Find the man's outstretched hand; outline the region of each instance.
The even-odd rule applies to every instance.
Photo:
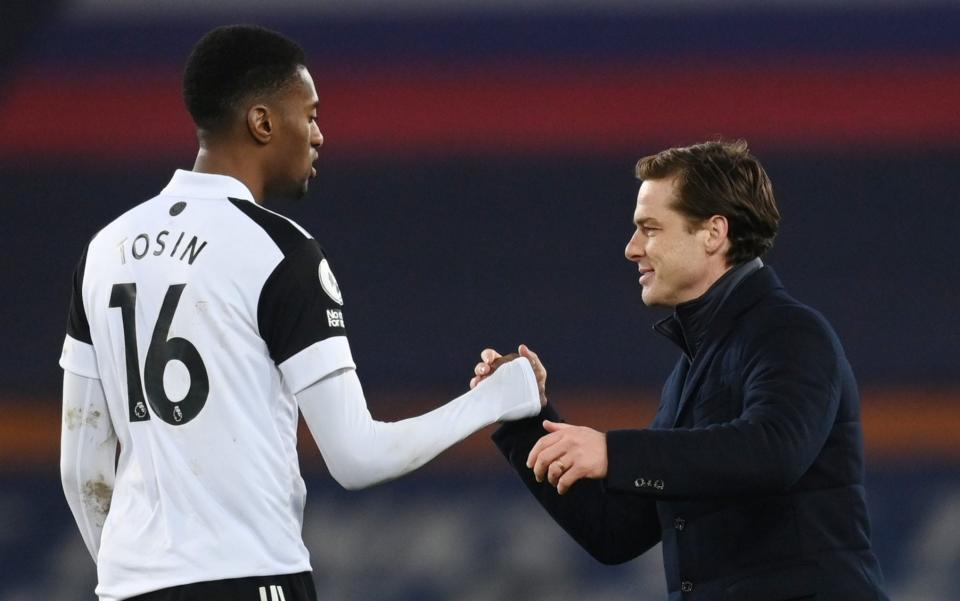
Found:
[[[490,348],[484,349],[481,353],[481,361],[474,368],[474,375],[469,384],[471,389],[495,372],[498,367],[521,356],[527,358],[531,365],[536,378],[540,397],[541,407],[547,404],[545,389],[547,374],[545,367],[537,355],[525,345],[521,344],[518,348],[518,352],[503,356],[497,351]]]

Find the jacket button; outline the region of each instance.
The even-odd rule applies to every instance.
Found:
[[[682,581],[681,584],[681,591],[685,593],[689,593],[692,592],[694,587],[692,582],[688,581]]]
[[[681,518],[675,518],[674,521],[674,528],[678,531],[683,531],[685,527],[685,519]]]

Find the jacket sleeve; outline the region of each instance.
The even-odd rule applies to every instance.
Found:
[[[655,501],[633,495],[611,492],[598,480],[580,480],[562,497],[548,482],[538,483],[526,463],[527,456],[538,439],[547,434],[541,424],[544,419],[559,422],[563,421],[549,404],[538,416],[505,424],[493,434],[493,440],[537,500],[558,524],[579,544],[596,559],[605,564],[623,563],[642,554],[660,541],[661,535]]]
[[[743,347],[742,413],[734,420],[701,428],[611,431],[607,435],[609,466],[606,482],[609,489],[634,492],[649,498],[677,499],[781,493],[793,486],[808,469],[823,447],[837,415],[840,395],[839,365],[843,359],[839,344],[829,327],[815,321],[799,319],[775,328],[765,328]]]

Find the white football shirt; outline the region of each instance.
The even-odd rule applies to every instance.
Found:
[[[305,490],[296,455],[297,404],[293,395],[338,369],[355,368],[346,339],[342,297],[329,262],[318,243],[294,222],[256,205],[247,187],[231,177],[177,171],[169,185],[156,197],[133,208],[102,229],[89,243],[75,273],[69,321],[60,366],[78,375],[100,379],[121,448],[112,502],[104,527],[98,559],[98,596],[109,601],[190,582],[307,571],[311,566],[301,536]]]

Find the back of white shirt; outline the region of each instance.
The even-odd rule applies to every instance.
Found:
[[[297,405],[293,395],[332,372],[354,367],[345,334],[341,293],[319,244],[293,222],[258,206],[242,183],[229,177],[178,171],[162,194],[134,208],[101,230],[91,241],[75,275],[73,300],[61,367],[83,376],[100,379],[121,448],[112,503],[105,525],[98,560],[98,594],[104,599],[121,599],[149,591],[192,582],[305,571],[311,569],[301,534],[305,490],[296,455]]]

